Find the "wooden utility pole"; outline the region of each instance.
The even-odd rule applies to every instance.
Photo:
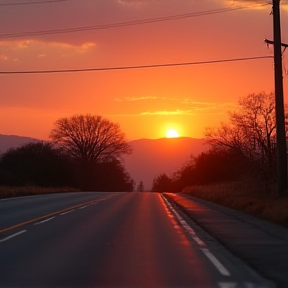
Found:
[[[277,171],[277,191],[279,196],[283,196],[287,189],[287,165],[286,144],[285,121],[284,105],[283,88],[282,56],[282,45],[284,49],[288,47],[288,45],[281,42],[281,36],[280,13],[280,0],[273,0],[273,27],[274,41],[272,41],[265,39],[266,44],[274,44],[274,70],[275,92],[275,99],[276,121],[276,135]]]

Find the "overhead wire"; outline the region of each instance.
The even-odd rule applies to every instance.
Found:
[[[28,5],[41,4],[45,4],[61,2],[75,1],[73,0],[47,0],[43,1],[38,1],[22,2],[8,3],[4,3],[0,4],[0,7],[11,6],[21,6]]]
[[[270,5],[270,3],[263,3],[261,4],[253,5],[230,8],[226,8],[209,10],[204,11],[181,14],[151,18],[131,21],[114,23],[91,26],[51,30],[45,30],[29,32],[5,34],[0,35],[0,39],[30,36],[35,36],[64,33],[69,33],[93,30],[115,28],[136,25],[148,24],[158,22],[175,20],[209,15],[245,9]],[[0,74],[41,74],[64,73],[91,72],[100,71],[123,70],[140,69],[183,66],[220,63],[242,61],[255,60],[273,58],[272,56],[257,56],[253,57],[237,58],[228,59],[214,60],[191,62],[172,63],[156,64],[147,65],[129,66],[108,67],[92,68],[70,69],[48,70],[5,71],[0,71]],[[60,2],[69,1],[71,0],[47,0],[45,1],[38,1],[32,3],[39,3]],[[23,2],[27,4],[31,2]]]
[[[225,8],[209,10],[204,11],[181,14],[166,16],[136,20],[121,22],[107,24],[103,24],[90,26],[84,26],[80,27],[68,28],[49,30],[42,30],[25,32],[15,33],[0,34],[0,39],[14,38],[23,37],[28,37],[48,35],[56,34],[71,33],[87,31],[108,29],[147,24],[159,22],[170,21],[188,18],[204,16],[222,13],[240,10],[246,9],[254,7],[260,7],[270,5],[269,3],[264,3],[260,4],[247,6],[243,6],[231,8]]]
[[[234,58],[229,59],[211,60],[206,61],[186,62],[174,63],[154,64],[148,65],[128,66],[106,67],[94,68],[72,69],[49,70],[37,70],[15,71],[0,71],[0,74],[47,74],[64,73],[68,73],[91,72],[101,71],[122,70],[142,69],[153,68],[173,67],[178,66],[186,66],[197,65],[212,64],[230,62],[246,61],[273,58],[273,56],[252,56],[254,57]]]

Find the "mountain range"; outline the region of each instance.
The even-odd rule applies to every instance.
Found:
[[[142,180],[144,184],[144,189],[151,190],[153,179],[163,173],[170,175],[175,172],[189,161],[191,155],[196,156],[208,149],[207,145],[204,145],[205,141],[204,139],[198,139],[186,137],[181,137],[177,138],[146,139],[130,141],[130,144],[133,150],[133,154],[123,156],[124,160],[125,166],[130,175],[138,185]]]
[[[33,138],[20,136],[14,135],[4,135],[0,134],[0,155],[4,153],[11,148],[15,148],[31,142],[34,142],[43,141],[38,139]]]
[[[202,152],[207,151],[209,147],[205,145],[205,140],[186,137],[181,137],[177,138],[145,139],[134,140],[129,142],[132,148],[132,154],[122,156],[123,165],[125,166],[127,171],[134,180],[137,186],[142,180],[145,190],[151,190],[153,179],[163,173],[170,175],[172,174],[188,162],[191,155],[196,156]],[[0,135],[0,154],[6,152],[9,148],[16,147],[32,142],[43,141],[38,139],[13,135]]]

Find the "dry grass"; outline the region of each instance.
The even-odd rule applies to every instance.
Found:
[[[274,195],[268,195],[262,185],[248,181],[241,181],[235,182],[201,186],[193,186],[185,188],[182,193],[184,193],[228,207],[249,213],[260,218],[276,223],[288,228],[288,196],[279,198]]]
[[[4,186],[0,186],[0,198],[6,198],[24,196],[39,195],[44,194],[57,193],[70,192],[74,192],[79,191],[74,188],[68,187],[44,187],[32,186],[16,187]]]

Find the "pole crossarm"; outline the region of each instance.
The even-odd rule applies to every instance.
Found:
[[[272,40],[266,39],[265,37],[264,41],[267,45],[267,46],[271,44],[272,45],[274,45],[274,41]],[[283,53],[285,50],[288,46],[288,44],[284,43],[281,42],[281,46],[284,47]]]

